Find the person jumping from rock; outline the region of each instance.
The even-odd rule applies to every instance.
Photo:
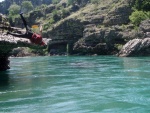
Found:
[[[7,34],[13,35],[13,36],[17,37],[30,39],[31,42],[38,45],[45,46],[46,46],[46,45],[42,39],[42,36],[39,34],[33,33],[29,27],[28,27],[27,23],[24,18],[23,15],[23,13],[20,13],[21,18],[26,29],[26,33],[24,34],[19,34],[8,32]],[[40,32],[42,35],[42,26],[40,26]]]

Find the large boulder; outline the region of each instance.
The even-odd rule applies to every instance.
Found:
[[[146,38],[144,39],[134,39],[125,44],[122,49],[119,53],[118,56],[124,57],[135,56],[149,56],[150,54],[150,38]]]

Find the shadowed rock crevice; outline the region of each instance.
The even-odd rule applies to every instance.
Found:
[[[8,57],[7,55],[0,55],[0,71],[6,71],[4,70],[10,69],[9,64],[10,60],[9,62]]]

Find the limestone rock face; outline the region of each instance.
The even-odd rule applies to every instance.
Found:
[[[42,48],[41,49],[44,47],[36,45],[31,43],[29,39],[20,38],[11,36],[12,35],[1,34],[0,37],[0,52],[5,53],[6,53],[10,52],[13,48],[20,47],[25,47],[36,48],[40,48],[38,49]]]
[[[102,28],[98,28],[95,24],[91,24],[86,26],[83,32],[83,38],[79,39],[74,45],[74,50],[86,54],[97,54],[101,55],[114,54],[114,52],[117,52],[117,50],[114,46],[116,45],[114,44],[125,44],[125,38],[127,38],[130,36],[125,33],[126,32],[119,26],[115,26]]]
[[[105,24],[103,25],[109,26],[114,25],[118,25],[127,24],[129,21],[129,15],[130,15],[132,11],[130,7],[128,6],[130,5],[125,4],[121,5],[120,3],[120,6],[116,8],[115,8],[111,11],[109,12],[105,18],[103,23]]]
[[[83,25],[80,21],[80,20],[79,20],[70,19],[66,20],[60,24],[55,26],[45,34],[43,32],[43,37],[49,37],[55,40],[57,39],[70,40],[76,40],[78,37],[78,39],[83,36]]]

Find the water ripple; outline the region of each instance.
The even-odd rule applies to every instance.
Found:
[[[146,61],[150,61],[149,57],[127,58],[120,58],[112,56],[82,57],[56,57],[39,57],[17,58],[10,58],[12,67],[7,73],[4,73],[4,77],[6,74],[6,84],[0,84],[0,112],[14,112],[25,113],[29,112],[38,113],[44,112],[45,113],[85,113],[107,113],[109,112],[114,113],[118,112],[124,113],[128,112],[147,113],[150,109],[149,107],[150,103],[150,81],[149,71],[150,65]]]

